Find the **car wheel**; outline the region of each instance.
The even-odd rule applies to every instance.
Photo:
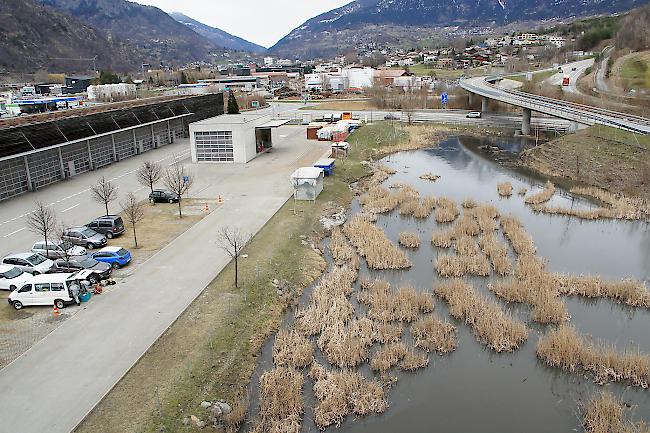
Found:
[[[40,274],[40,272],[38,271],[33,271],[32,274],[34,276],[36,276]]]
[[[88,278],[88,279],[91,284],[95,284],[99,281],[99,277],[95,274],[91,274]]]
[[[94,249],[94,244],[90,243],[89,242],[86,246],[88,250],[90,250]]]
[[[149,200],[151,204],[155,204],[155,200],[153,199],[149,199]]]
[[[23,308],[23,304],[19,301],[14,301],[12,304],[15,309],[17,310],[21,310]]]
[[[110,232],[108,232],[107,231],[106,236],[108,239],[112,239],[113,238],[113,234]]]
[[[169,199],[169,202],[170,204],[174,202],[174,200],[173,199]]]
[[[112,266],[113,269],[118,269],[119,267],[119,263],[117,262],[113,262],[111,266]]]
[[[58,309],[62,309],[66,306],[65,305],[63,301],[63,300],[58,299],[54,301],[54,306]]]

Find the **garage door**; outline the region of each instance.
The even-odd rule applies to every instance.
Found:
[[[200,132],[195,132],[195,143],[196,147],[197,161],[230,162],[234,162],[234,150],[232,136],[232,131],[204,131]]]

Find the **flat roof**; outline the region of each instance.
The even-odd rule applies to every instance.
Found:
[[[277,120],[272,120],[264,124],[257,127],[258,128],[276,128],[282,126],[290,121],[289,119],[284,120],[282,119],[275,119]]]
[[[217,124],[243,124],[259,120],[266,117],[269,118],[272,116],[268,114],[239,113],[241,114],[225,114],[213,117],[196,122],[192,123],[194,125]]]

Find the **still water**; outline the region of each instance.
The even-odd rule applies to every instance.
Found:
[[[458,433],[480,432],[489,433],[551,433],[581,431],[580,408],[599,388],[588,375],[566,373],[546,366],[535,355],[536,341],[548,328],[529,322],[527,306],[505,304],[486,289],[491,278],[471,278],[476,290],[495,300],[528,323],[529,339],[519,350],[509,354],[495,354],[479,343],[466,325],[451,318],[443,301],[436,298],[434,313],[457,325],[459,338],[457,350],[446,357],[431,353],[429,366],[414,373],[394,372],[398,379],[388,392],[389,409],[383,414],[360,419],[349,416],[337,431],[370,433],[425,432]],[[512,214],[518,217],[535,241],[539,255],[547,260],[550,270],[563,273],[599,275],[611,279],[629,277],[645,281],[650,287],[650,225],[644,222],[608,221],[585,221],[570,217],[535,214],[516,193],[522,186],[531,191],[541,189],[545,180],[531,177],[514,169],[507,169],[484,157],[477,147],[487,144],[518,152],[521,143],[513,140],[464,137],[451,137],[434,149],[401,153],[385,158],[384,163],[398,171],[384,183],[407,183],[418,189],[422,197],[429,195],[451,197],[459,203],[468,198],[484,203],[496,204],[502,215]],[[588,300],[580,298],[564,298],[571,315],[571,323],[582,333],[591,335],[595,340],[622,348],[632,344],[650,353],[650,311],[625,307],[608,300]],[[436,256],[447,251],[430,245],[431,233],[449,226],[436,223],[432,216],[425,220],[403,217],[396,211],[379,216],[377,223],[397,245],[399,231],[409,230],[419,233],[422,242],[420,249],[407,251],[414,267],[401,271],[369,271],[363,264],[359,275],[385,279],[395,287],[408,283],[422,291],[430,291],[439,278],[433,267]],[[650,421],[650,398],[647,390],[611,383],[605,387],[631,405],[633,418]],[[315,402],[308,379],[305,388],[305,414],[303,432],[318,432],[312,420]],[[594,205],[558,189],[551,205],[590,207]],[[272,367],[270,341],[265,347],[251,389],[256,389],[260,373]],[[511,181],[515,192],[511,198],[499,198],[496,188],[497,183]],[[419,176],[428,172],[441,176],[436,182],[421,180]],[[371,374],[366,364],[361,370],[367,375]],[[355,201],[350,212],[360,210]],[[307,302],[308,290],[302,302]]]

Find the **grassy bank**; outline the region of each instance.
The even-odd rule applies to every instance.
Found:
[[[595,186],[616,193],[621,193],[628,196],[650,199],[650,137],[623,131],[603,126],[594,126],[559,138],[527,151],[523,153],[520,160],[523,165],[547,175]]]
[[[77,433],[114,432],[200,431],[194,422],[187,420],[192,415],[202,417],[206,412],[199,407],[201,401],[223,399],[232,404],[245,401],[245,389],[256,364],[256,358],[265,339],[276,330],[288,304],[323,271],[326,262],[304,240],[305,236],[315,239],[320,235],[320,216],[349,203],[353,195],[348,184],[368,174],[370,170],[360,162],[370,157],[378,147],[405,140],[405,134],[394,134],[389,123],[366,126],[351,136],[352,149],[349,157],[338,163],[335,174],[326,178],[323,192],[315,203],[299,202],[294,215],[294,202],[290,199],[253,239],[244,252],[250,256],[239,263],[240,289],[235,289],[233,281],[233,263],[229,264],[117,385],[78,428]],[[271,283],[275,279],[286,282],[282,297]]]

